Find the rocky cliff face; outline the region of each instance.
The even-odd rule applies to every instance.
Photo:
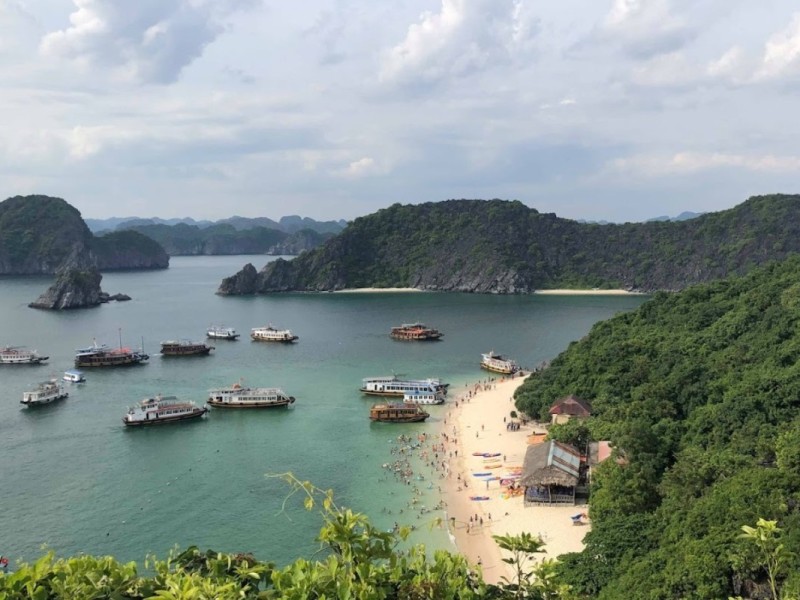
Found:
[[[254,266],[251,263],[247,263],[240,272],[230,277],[224,279],[217,292],[219,295],[248,295],[256,293],[258,274]]]
[[[91,267],[87,269],[75,268],[66,268],[59,273],[54,284],[36,300],[28,305],[33,308],[57,310],[93,307],[99,305],[102,301],[102,292],[100,286],[102,276],[96,268]]]
[[[419,289],[487,293],[526,293],[545,288],[622,288],[642,291],[677,290],[693,284],[744,273],[759,264],[800,252],[800,196],[777,195],[752,198],[731,210],[711,213],[687,221],[607,225],[585,224],[540,213],[517,202],[499,201],[459,200],[408,206],[396,205],[352,222],[344,231],[318,248],[289,261],[278,260],[265,266],[255,279],[243,278],[237,293],[266,293],[297,290],[316,291],[363,287],[415,287]]]

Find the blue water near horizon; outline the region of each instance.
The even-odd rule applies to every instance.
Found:
[[[122,560],[142,560],[149,552],[163,557],[172,548],[193,545],[222,551],[253,552],[258,558],[283,564],[299,556],[311,556],[318,548],[319,515],[305,511],[284,482],[268,475],[289,472],[324,489],[334,489],[338,503],[365,513],[381,528],[390,528],[395,520],[418,526],[413,539],[434,548],[452,548],[444,528],[428,527],[434,515],[398,517],[409,501],[409,487],[387,476],[381,465],[392,460],[391,449],[397,435],[439,431],[444,407],[431,407],[428,423],[402,426],[371,423],[367,414],[373,401],[357,392],[362,378],[395,373],[416,377],[442,377],[455,388],[487,376],[478,367],[481,353],[491,350],[507,354],[528,368],[553,357],[587,333],[595,322],[638,306],[647,298],[636,296],[508,296],[441,293],[285,294],[254,297],[221,297],[213,294],[222,278],[238,271],[245,262],[267,262],[271,257],[173,257],[168,271],[104,273],[103,290],[130,294],[133,300],[84,310],[55,312],[33,310],[26,306],[52,282],[46,277],[0,278],[0,345],[25,345],[51,357],[45,366],[0,366],[0,554],[33,560],[45,545],[61,555],[80,553],[111,554]],[[204,403],[208,389],[241,380],[253,386],[279,386],[298,400],[289,410],[212,411],[205,420],[134,431],[120,422],[127,407],[158,392]],[[51,406],[28,410],[18,403],[25,389],[73,367],[74,350],[96,342],[117,345],[120,334],[125,345],[144,348],[152,357],[145,366],[86,370],[87,384],[70,386],[70,399]],[[244,336],[237,342],[213,340],[215,351],[208,357],[163,358],[157,354],[160,340],[181,338],[204,339],[205,328],[213,324],[233,326]],[[411,321],[424,321],[446,333],[442,342],[409,344],[388,337],[390,326]],[[250,342],[249,328],[269,324],[293,330],[301,339],[293,345]],[[437,499],[434,489],[423,498],[431,507]]]

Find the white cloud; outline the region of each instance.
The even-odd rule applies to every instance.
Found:
[[[41,41],[40,51],[45,57],[73,59],[89,68],[108,67],[121,77],[130,81],[162,84],[174,82],[184,68],[202,54],[204,48],[223,31],[222,18],[247,3],[239,1],[226,2],[222,13],[210,3],[187,0],[73,0],[77,8],[70,16],[70,27],[47,34]]]
[[[800,72],[800,13],[794,13],[790,24],[783,30],[773,35],[766,43],[762,63],[755,76],[759,80],[766,80],[787,77],[796,77]]]
[[[371,157],[362,157],[360,159],[350,162],[348,166],[338,174],[347,179],[358,179],[384,173],[385,169],[381,168],[375,160]]]
[[[682,16],[676,16],[677,11],[669,0],[615,0],[600,29],[600,37],[613,43],[619,44],[627,53],[639,58],[648,58],[664,53],[673,52],[679,49],[695,36],[696,32]]]
[[[720,153],[681,152],[670,156],[637,156],[613,160],[610,166],[617,171],[655,176],[688,174],[722,168],[738,168],[750,171],[772,173],[800,172],[800,156],[779,156],[770,154],[760,155],[751,155]]]
[[[460,77],[511,61],[521,52],[527,49],[534,33],[535,21],[527,12],[523,0],[443,0],[439,13],[426,12],[421,15],[419,22],[411,25],[402,41],[384,53],[379,74],[380,81],[403,85],[434,84],[449,77]]]

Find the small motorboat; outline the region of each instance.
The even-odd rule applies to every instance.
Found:
[[[72,383],[82,383],[86,381],[85,377],[82,371],[74,370],[67,370],[63,376],[63,380]]]

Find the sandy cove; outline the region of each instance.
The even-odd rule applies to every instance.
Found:
[[[487,471],[488,460],[472,453],[500,453],[501,468],[490,469],[498,476],[508,473],[510,468],[522,466],[528,438],[536,429],[530,423],[516,431],[506,430],[510,411],[515,409],[512,399],[513,393],[523,383],[523,378],[504,379],[498,375],[495,381],[485,381],[450,392],[450,408],[444,421],[442,432],[449,454],[449,473],[445,481],[444,498],[447,507],[448,527],[459,551],[474,565],[481,565],[485,582],[496,583],[504,577],[512,578],[510,567],[502,561],[501,551],[491,536],[526,532],[543,537],[546,553],[540,557],[553,558],[564,553],[579,551],[583,548],[582,539],[591,527],[572,525],[571,515],[589,510],[587,506],[524,507],[521,495],[504,500],[499,481],[486,482],[472,473]],[[472,501],[469,496],[489,496],[487,501]],[[545,431],[539,427],[536,432]]]

